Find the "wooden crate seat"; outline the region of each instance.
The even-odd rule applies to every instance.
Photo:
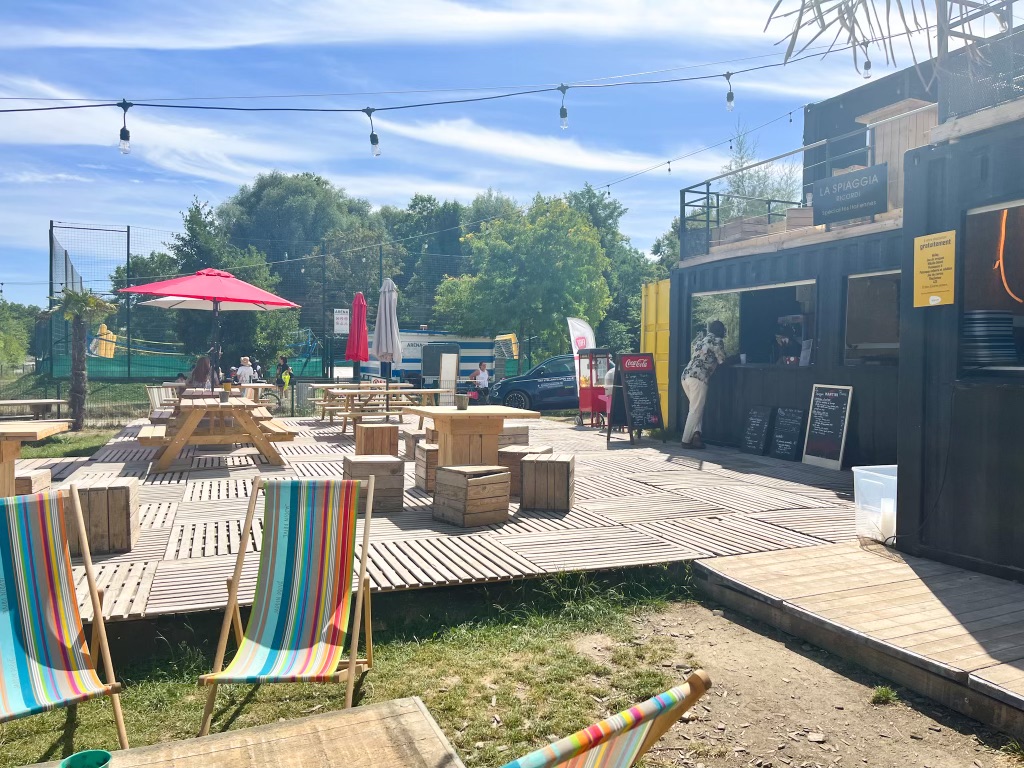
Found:
[[[366,496],[366,483],[371,476],[375,478],[374,504],[373,509],[374,514],[383,513],[402,512],[404,508],[403,496],[404,490],[404,462],[395,456],[366,454],[364,455],[346,455],[343,460],[344,480],[361,480],[360,501],[360,512],[365,512]]]
[[[501,466],[437,467],[434,493],[433,518],[463,527],[472,527],[507,522],[509,510],[509,486],[510,476],[508,470]]]
[[[521,480],[521,508],[569,512],[574,502],[574,455],[549,453],[544,454],[525,455],[521,460],[522,475]]]
[[[427,442],[419,442],[415,449],[415,484],[417,488],[429,492],[434,492],[438,454],[438,445]]]
[[[356,424],[355,429],[355,455],[388,455],[397,457],[399,453],[398,448],[398,441],[399,429],[397,425],[387,424]]]
[[[500,448],[498,452],[498,463],[508,469],[510,473],[510,492],[512,496],[517,497],[521,496],[522,464],[522,457],[529,455],[550,454],[554,450],[549,446],[536,445],[538,446],[520,445],[516,444]]]

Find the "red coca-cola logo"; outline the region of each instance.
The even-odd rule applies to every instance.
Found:
[[[651,370],[652,366],[651,359],[647,357],[638,356],[634,357],[622,357],[622,365],[625,370]]]

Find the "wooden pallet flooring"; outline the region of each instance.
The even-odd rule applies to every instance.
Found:
[[[848,540],[853,528],[850,475],[722,450],[684,451],[677,445],[645,440],[633,446],[620,438],[607,447],[603,434],[554,420],[529,421],[530,442],[576,456],[576,502],[571,512],[523,511],[513,497],[508,522],[466,530],[431,518],[432,495],[415,488],[412,462],[406,462],[404,512],[375,515],[371,524],[370,575],[373,590],[388,591],[539,577],[547,574],[685,561],[713,556],[817,546]],[[104,611],[112,621],[217,609],[226,602],[226,579],[233,567],[254,476],[340,477],[345,455],[354,452],[352,437],[316,419],[291,419],[297,439],[279,446],[287,466],[268,467],[250,446],[188,449],[166,473],[148,474],[154,451],[137,444],[138,424],[127,426],[90,459],[38,459],[19,463],[19,468],[51,467],[62,486],[85,477],[139,477],[141,532],[132,552],[95,557],[106,592]],[[242,604],[251,600],[262,537],[261,506],[254,530],[246,543],[247,559],[240,590]],[[91,608],[82,593],[82,614],[91,619]],[[82,568],[76,565],[76,578],[81,588]]]
[[[851,541],[831,545],[770,551],[697,561],[694,568],[700,582],[715,598],[767,620],[795,634],[820,630],[844,656],[857,647],[863,662],[892,679],[896,669],[897,680],[941,700],[937,693],[948,692],[948,704],[1011,733],[1024,733],[1024,585],[924,559],[907,556],[885,547]],[[760,521],[793,527],[791,512],[759,515]],[[842,530],[826,520],[823,528],[811,527],[820,535],[841,534]],[[1013,711],[1003,711],[998,704],[1010,704]],[[802,521],[794,527],[807,529]]]

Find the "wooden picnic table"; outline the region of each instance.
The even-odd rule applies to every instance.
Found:
[[[30,421],[0,422],[0,497],[6,497],[15,495],[15,462],[19,458],[22,443],[38,441],[70,429],[70,420],[52,420],[48,421]]]
[[[398,768],[465,768],[463,763],[421,700],[416,697],[395,700],[209,735],[113,752],[113,764],[120,768],[148,768],[156,765],[179,768],[203,768],[214,765],[223,768],[362,768],[377,767]],[[51,762],[34,768],[57,768],[59,762]]]
[[[252,443],[271,465],[280,466],[285,462],[272,443],[278,440],[290,440],[293,434],[283,426],[271,420],[258,420],[252,412],[262,407],[257,401],[230,395],[226,402],[221,402],[219,393],[207,393],[207,396],[184,397],[179,401],[177,411],[167,419],[167,424],[143,428],[139,438],[141,444],[160,446],[154,472],[165,472],[188,445],[217,445],[241,443]],[[206,428],[200,428],[205,418]]]
[[[356,423],[365,415],[383,415],[388,418],[394,414],[400,415],[408,410],[409,406],[437,405],[441,395],[454,395],[454,388],[406,388],[404,389],[377,389],[325,390],[329,393],[333,393],[333,400],[321,402],[321,419],[328,417],[332,424],[336,414],[341,414],[343,433],[346,429],[349,419]],[[419,416],[419,428],[423,428],[424,416]]]
[[[540,412],[524,410],[497,405],[471,406],[465,410],[459,410],[454,406],[408,406],[403,409],[407,413],[432,419],[438,435],[437,467],[466,466],[489,466],[498,465],[499,438],[506,418],[537,419],[541,416]]]
[[[51,412],[52,408],[56,405],[58,412],[58,418],[60,415],[60,407],[69,405],[67,401],[60,399],[40,398],[38,399],[12,399],[0,400],[0,407],[5,408],[9,408],[28,407],[35,418],[42,419]]]

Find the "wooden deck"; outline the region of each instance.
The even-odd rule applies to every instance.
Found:
[[[513,501],[511,519],[504,524],[466,530],[431,519],[431,495],[414,488],[414,462],[406,461],[405,506],[403,513],[374,515],[371,533],[370,574],[374,591],[388,591],[528,578],[557,572],[596,570],[829,544],[854,539],[851,475],[724,450],[690,451],[646,439],[634,447],[622,438],[607,448],[603,434],[552,420],[529,421],[530,442],[576,455],[576,505],[569,513],[521,512]],[[62,485],[89,475],[140,477],[142,533],[131,553],[95,557],[99,579],[106,592],[104,611],[110,621],[219,609],[226,601],[225,580],[233,568],[253,475],[341,476],[343,455],[354,452],[352,437],[341,434],[341,427],[312,419],[286,420],[297,432],[295,441],[279,446],[287,466],[269,467],[252,447],[190,447],[166,473],[147,474],[155,450],[138,445],[139,424],[127,427],[90,459],[22,460],[18,469],[49,466]],[[251,602],[259,558],[248,558],[240,587],[241,603]],[[77,567],[84,619],[91,619],[82,569]],[[260,519],[245,546],[256,553],[263,535]]]
[[[699,582],[717,600],[819,644],[982,721],[1020,738],[1024,733],[1024,585],[995,578],[929,560],[907,556],[881,546],[850,542],[818,547],[740,555],[701,561],[694,565]]]

